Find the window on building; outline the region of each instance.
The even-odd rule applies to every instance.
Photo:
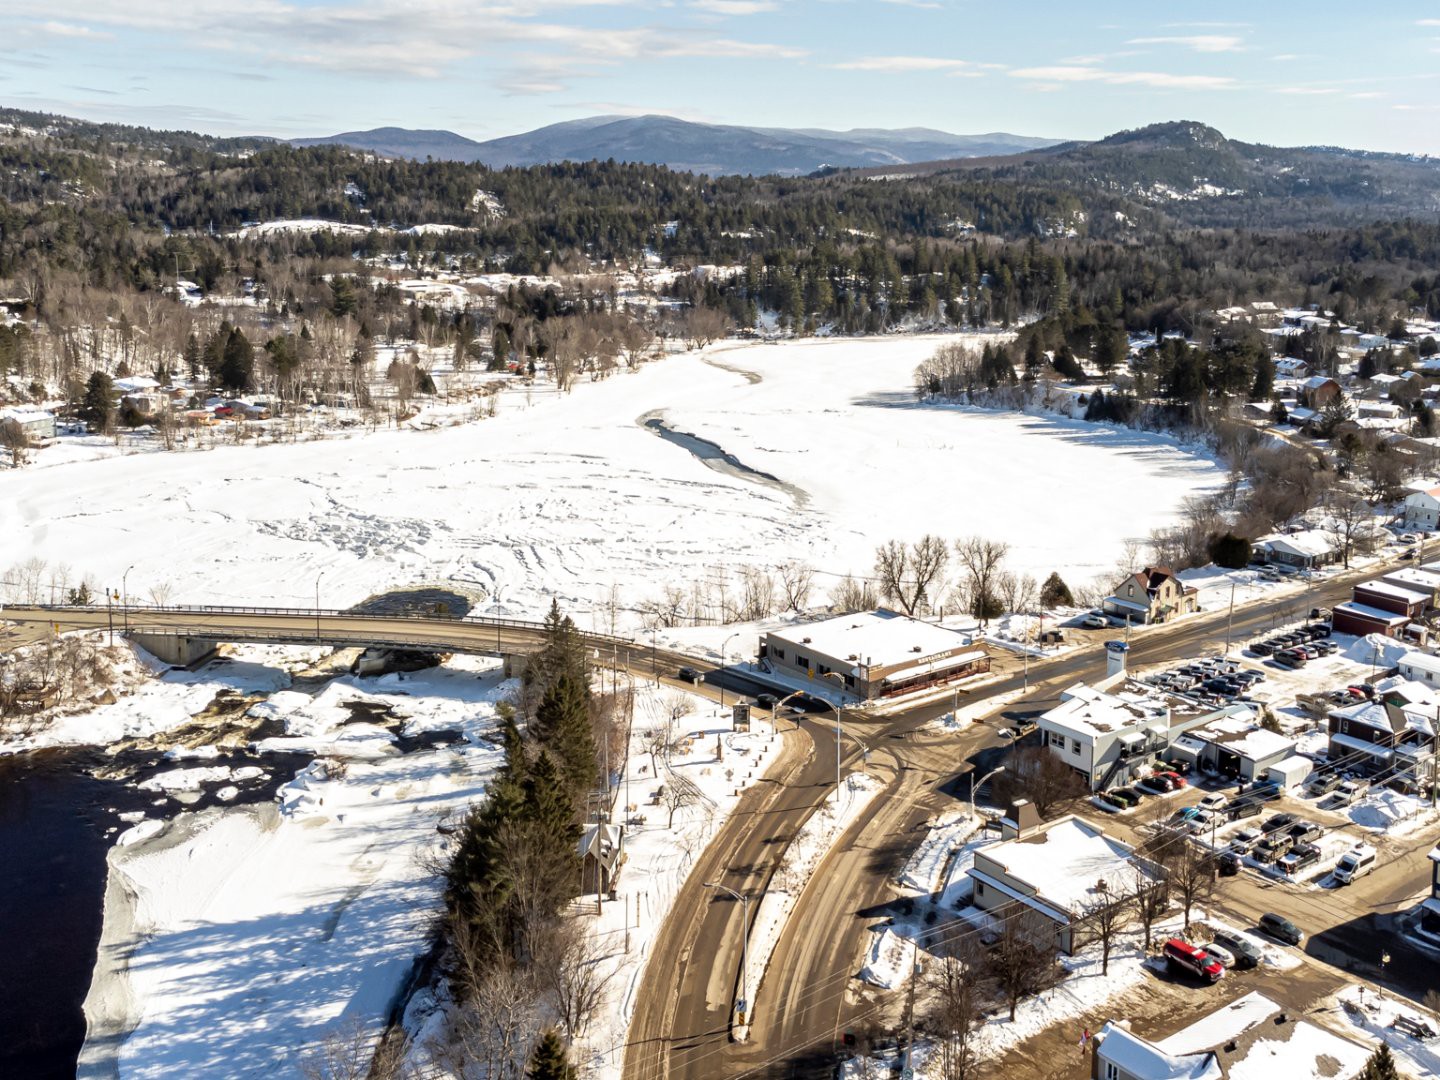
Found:
[[[808,669],[810,665],[810,661],[808,657],[798,654],[796,656],[796,666],[802,668]]]
[[[1070,748],[1072,753],[1078,754],[1081,749],[1081,742],[1077,739],[1070,739]]]
[[[1047,732],[1047,744],[1064,750],[1066,743],[1066,738],[1062,733],[1054,731]]]
[[[1111,1062],[1104,1062],[1103,1080],[1121,1080],[1121,1075],[1117,1065]]]
[[[784,649],[776,648],[772,650],[775,658],[779,660],[784,660],[785,656]]]

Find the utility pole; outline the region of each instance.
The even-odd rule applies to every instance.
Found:
[[[912,960],[912,968],[909,981],[906,1008],[906,1026],[907,1030],[905,1048],[901,1061],[901,1080],[912,1080],[914,1075],[913,1064],[913,1051],[915,1043],[914,1009],[917,984],[922,968],[918,961]]]
[[[128,573],[134,569],[134,564],[131,564],[122,575],[122,616],[125,635],[128,635],[128,584],[127,586]]]
[[[1230,595],[1229,610],[1227,617],[1227,631],[1225,649],[1224,655],[1227,659],[1231,645],[1233,622],[1233,615],[1235,596],[1236,582],[1232,580]]]

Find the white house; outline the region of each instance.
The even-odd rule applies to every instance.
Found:
[[[1281,357],[1274,362],[1275,373],[1278,378],[1301,379],[1309,379],[1312,370],[1310,366],[1305,360],[1291,357]]]
[[[1155,758],[1167,748],[1170,711],[1167,705],[1155,698],[1133,692],[1108,693],[1079,682],[1061,693],[1060,704],[1037,718],[1042,741],[1063,762],[1080,773],[1092,791],[1130,782],[1137,767]]]
[[[1440,485],[1411,492],[1404,501],[1403,518],[1406,527],[1418,528],[1430,531],[1440,527]]]
[[[1364,1068],[1371,1055],[1371,1048],[1287,1013],[1278,1003],[1254,991],[1213,1011],[1164,1039],[1151,1040],[1135,1035],[1127,1021],[1110,1021],[1093,1037],[1091,1078],[1098,1080],[1252,1080],[1261,1077],[1276,1080],[1325,1077],[1329,1080],[1353,1080]]]
[[[1407,680],[1433,687],[1440,686],[1440,656],[1418,651],[1404,653],[1397,665],[1402,676]]]
[[[22,432],[31,440],[50,439],[56,436],[56,419],[53,413],[43,409],[28,407],[16,407],[0,410],[0,422],[9,421],[17,424]]]
[[[1311,529],[1288,534],[1284,533],[1273,534],[1259,538],[1253,543],[1253,555],[1259,561],[1303,568],[1316,568],[1338,561],[1340,557],[1334,535],[1323,530]]]
[[[977,850],[969,873],[973,886],[974,905],[984,911],[1004,910],[1006,919],[1019,911],[1018,903],[1053,924],[1058,948],[1071,954],[1092,938],[1086,920],[1096,909],[1118,902],[1142,880],[1154,888],[1163,884],[1163,871],[1122,841],[1106,835],[1102,829],[1071,815],[1040,825],[1032,804],[1018,799],[1001,826],[1006,839]]]

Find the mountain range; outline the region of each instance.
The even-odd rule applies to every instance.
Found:
[[[597,116],[554,124],[530,132],[479,142],[449,131],[387,127],[291,141],[295,146],[343,145],[391,157],[471,162],[497,168],[575,161],[608,160],[664,165],[676,170],[715,175],[804,175],[823,169],[903,165],[936,160],[1012,154],[1054,145],[1058,140],[994,133],[961,136],[927,128],[830,130],[770,128],[698,123],[660,115],[629,117]]]

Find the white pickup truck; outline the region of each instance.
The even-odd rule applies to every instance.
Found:
[[[1353,780],[1342,783],[1324,802],[1324,808],[1331,809],[1342,809],[1350,806],[1368,793],[1370,789],[1370,783],[1366,780]]]

